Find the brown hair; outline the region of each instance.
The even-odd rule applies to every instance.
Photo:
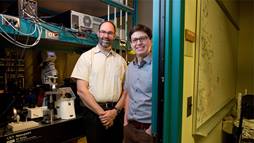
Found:
[[[141,31],[147,34],[150,39],[152,38],[152,33],[151,29],[144,25],[140,24],[136,25],[130,30],[128,37],[129,35],[128,39],[129,37],[129,40],[131,40],[131,36],[134,32],[139,31]]]

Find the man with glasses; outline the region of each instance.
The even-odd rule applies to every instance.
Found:
[[[129,37],[132,49],[136,52],[136,56],[133,61],[129,64],[126,72],[126,76],[125,80],[124,89],[127,93],[125,105],[124,132],[124,143],[153,143],[153,138],[151,135],[151,123],[152,101],[152,53],[151,55],[152,47],[152,34],[151,30],[147,27],[140,24],[135,26],[131,29],[129,33]]]
[[[122,143],[123,137],[123,116],[124,112],[120,112],[124,105],[125,94],[122,91],[122,87],[125,73],[127,66],[126,61],[118,54],[112,50],[112,44],[115,38],[116,30],[115,25],[110,21],[104,21],[99,27],[99,31],[97,32],[98,40],[99,40],[97,46],[86,52],[81,55],[76,64],[73,70],[71,77],[76,79],[77,85],[77,93],[84,105],[84,111],[86,132],[87,142],[90,143],[101,143],[105,142],[112,143]]]

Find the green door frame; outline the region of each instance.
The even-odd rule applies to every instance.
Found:
[[[185,0],[153,0],[153,100],[152,123],[153,125],[152,130],[153,134],[157,137],[157,142],[170,143],[181,143],[182,115],[182,108],[183,86],[183,65],[184,33],[184,16]]]

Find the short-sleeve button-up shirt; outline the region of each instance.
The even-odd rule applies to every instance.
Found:
[[[118,101],[122,91],[122,87],[125,73],[127,66],[126,61],[120,55],[115,52],[111,50],[107,55],[104,54],[97,45],[97,46],[86,52],[81,55],[76,64],[73,70],[71,77],[74,78],[83,80],[88,81],[89,85],[88,89],[89,89],[90,93],[94,96],[96,101],[99,102],[114,102]]]

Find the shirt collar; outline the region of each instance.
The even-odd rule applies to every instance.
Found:
[[[135,65],[137,65],[140,67],[139,68],[143,67],[147,62],[147,64],[151,64],[152,60],[152,55],[150,52],[141,62],[141,64],[139,65],[138,64],[138,61],[136,57],[133,61],[134,66]]]
[[[102,53],[103,55],[103,53],[99,47],[98,44],[95,48],[95,54],[100,53]],[[116,52],[115,52],[111,49],[108,54],[109,55],[105,55],[107,56],[111,55],[115,56],[116,54]]]

